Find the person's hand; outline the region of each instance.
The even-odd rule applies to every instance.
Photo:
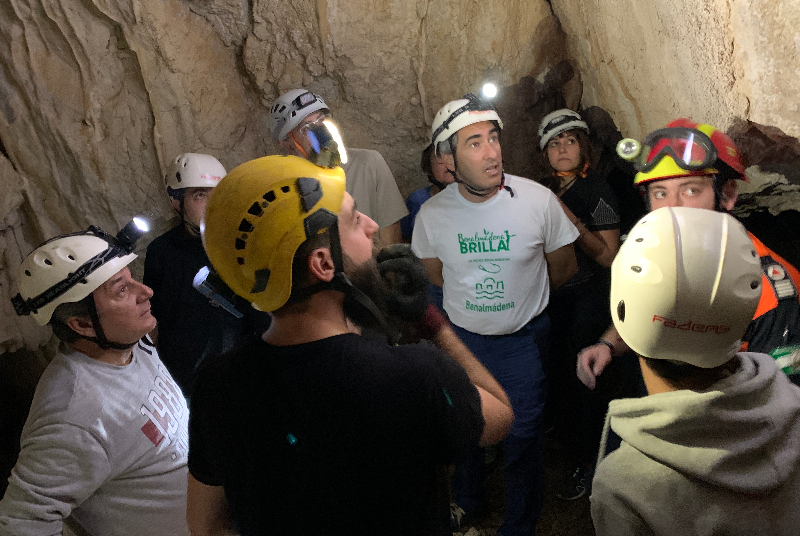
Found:
[[[580,351],[577,357],[577,376],[587,388],[594,389],[596,385],[596,377],[600,375],[612,359],[611,349],[605,344],[598,343],[591,346],[587,347]]]
[[[418,322],[422,320],[427,311],[428,300],[427,287],[428,281],[423,264],[413,253],[408,244],[395,244],[382,249],[377,256],[378,268],[387,288],[386,305],[390,314],[406,322]]]

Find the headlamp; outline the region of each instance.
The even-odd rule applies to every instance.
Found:
[[[221,307],[238,319],[243,317],[243,315],[232,302],[244,302],[244,300],[236,295],[222,280],[217,273],[208,266],[204,266],[198,271],[193,280],[193,287],[204,296],[217,305]]]
[[[311,92],[305,92],[293,100],[292,103],[294,106],[295,110],[300,110],[314,103],[317,99],[317,95]]]

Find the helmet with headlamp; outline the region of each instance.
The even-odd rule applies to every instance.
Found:
[[[457,148],[452,136],[462,129],[470,125],[486,121],[491,121],[502,131],[503,124],[494,106],[491,102],[481,99],[472,93],[468,93],[461,99],[455,100],[446,104],[438,111],[433,120],[431,141],[436,155],[441,156],[441,144],[448,143],[450,152],[453,158],[454,171],[450,171],[456,182],[462,184],[470,194],[478,196],[487,196],[505,187],[505,176],[501,172],[501,179],[498,185],[487,188],[477,188],[458,177],[458,169]]]
[[[694,122],[689,119],[678,119],[671,122],[665,128],[650,132],[642,144],[632,139],[623,139],[618,143],[617,152],[622,158],[632,161],[637,172],[634,182],[635,186],[656,180],[688,176],[716,176],[723,180],[736,179],[747,181],[745,170],[739,151],[731,138],[713,126]]]
[[[42,326],[51,322],[53,313],[59,305],[81,301],[137,257],[133,252],[137,241],[149,229],[145,221],[135,217],[114,238],[93,225],[85,231],[56,237],[44,243],[25,258],[19,269],[17,278],[19,293],[11,300],[17,314],[21,316],[30,315]],[[97,337],[94,341],[104,348],[128,348],[133,344],[113,342],[106,340],[92,301],[89,308]]]

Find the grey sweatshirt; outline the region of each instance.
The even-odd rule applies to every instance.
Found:
[[[185,518],[187,477],[187,441],[188,411],[183,395],[159,359],[155,349],[143,341],[134,346],[132,362],[125,366],[116,366],[100,362],[76,351],[67,351],[56,356],[45,371],[38,384],[30,412],[22,433],[20,455],[9,479],[9,486],[0,504],[0,536],[52,536],[61,533],[61,520],[70,516],[94,536],[188,536]]]
[[[770,357],[762,354],[740,353],[741,367],[736,373],[701,393],[685,390],[614,401],[610,404],[591,499],[592,516],[598,536],[655,535],[797,536],[800,532],[800,388],[792,385]],[[603,458],[609,427],[624,440],[620,448]]]

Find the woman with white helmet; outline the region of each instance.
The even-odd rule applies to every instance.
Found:
[[[596,341],[606,328],[610,319],[608,314],[607,271],[619,247],[620,216],[616,197],[605,180],[592,173],[596,162],[595,149],[588,138],[589,128],[578,113],[568,109],[559,109],[545,116],[539,126],[539,146],[553,173],[543,181],[559,198],[566,213],[581,234],[575,244],[579,270],[571,280],[551,295],[549,308],[553,326],[553,357],[548,374],[549,383],[548,412],[561,438],[570,448],[574,464],[556,494],[559,498],[570,500],[577,499],[588,493],[593,465],[600,439],[605,405],[576,380],[573,371],[575,357],[580,349]]]

